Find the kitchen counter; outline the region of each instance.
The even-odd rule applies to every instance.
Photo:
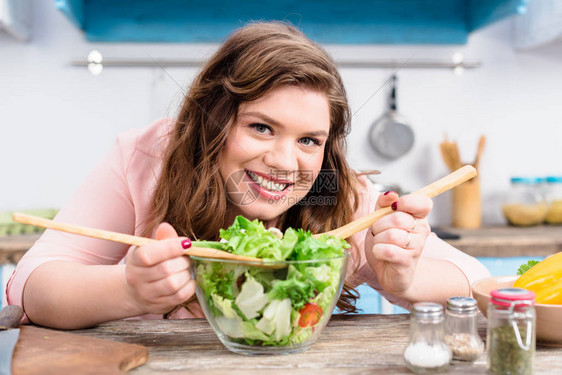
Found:
[[[504,257],[527,256],[547,256],[562,251],[562,226],[513,227],[509,226],[490,226],[472,230],[444,227],[439,228],[447,232],[460,235],[461,239],[454,239],[446,240],[447,242],[470,255],[478,257]],[[0,237],[0,264],[16,263],[40,236],[35,234],[28,235]]]
[[[528,256],[536,256],[545,257],[558,252],[562,251],[562,226],[548,226],[543,226],[524,227],[502,226],[489,226],[471,230],[467,229],[449,228],[441,228],[444,230],[451,233],[460,235],[460,239],[450,240],[445,240],[451,245],[475,257],[505,257]]]
[[[95,328],[73,331],[77,334],[146,346],[149,351],[148,361],[143,365],[131,370],[129,374],[176,373],[221,374],[283,374],[290,373],[311,375],[311,373],[328,374],[412,374],[404,365],[402,353],[409,339],[409,315],[371,315],[334,315],[316,343],[311,346],[306,352],[282,356],[245,356],[230,352],[222,345],[205,319],[173,320],[116,321],[102,324]],[[534,373],[539,374],[562,373],[562,347],[557,348],[537,346]],[[486,357],[484,353],[475,363],[454,362],[448,373],[463,374],[486,374]],[[480,315],[478,324],[481,337],[485,340],[486,330],[486,319]]]
[[[31,234],[27,235],[8,236],[0,237],[0,265],[9,263],[16,264],[21,258],[25,253],[35,242],[40,236],[40,234]]]

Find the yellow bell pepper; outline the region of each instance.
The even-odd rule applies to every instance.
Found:
[[[562,304],[562,251],[545,259],[532,267],[517,279],[513,285],[513,287],[523,288],[535,292],[536,296],[536,303],[547,304]]]

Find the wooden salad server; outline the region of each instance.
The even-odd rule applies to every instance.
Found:
[[[477,175],[476,169],[471,165],[465,165],[442,178],[422,188],[412,194],[424,195],[430,198],[434,197],[444,192],[449,190],[458,185],[469,180]],[[394,212],[390,207],[385,207],[374,211],[370,214],[364,216],[336,229],[323,233],[345,239],[369,227],[380,218]],[[319,236],[322,234],[318,234],[314,236]]]
[[[155,239],[131,235],[109,231],[71,224],[63,223],[22,213],[13,213],[12,217],[13,221],[36,226],[70,233],[101,239],[137,246],[142,246],[159,240]],[[234,254],[220,250],[211,248],[205,248],[193,246],[185,251],[184,255],[197,256],[204,258],[212,258],[248,262],[258,262],[263,263],[265,259],[243,256]]]

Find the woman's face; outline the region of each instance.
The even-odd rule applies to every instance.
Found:
[[[307,195],[319,173],[323,162],[325,145],[330,129],[330,116],[328,100],[323,93],[298,86],[286,86],[274,90],[257,100],[240,104],[237,118],[222,155],[220,171],[225,183],[230,208],[227,223],[231,221],[235,215],[242,215],[251,220],[257,218],[263,221],[272,221]]]

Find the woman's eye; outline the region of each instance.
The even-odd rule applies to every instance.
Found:
[[[301,138],[300,143],[306,146],[317,145],[315,146],[319,146],[322,144],[317,139],[309,137],[303,137],[305,138]]]
[[[271,132],[271,128],[269,126],[262,124],[251,124],[250,127],[254,129],[259,133],[264,134]]]

